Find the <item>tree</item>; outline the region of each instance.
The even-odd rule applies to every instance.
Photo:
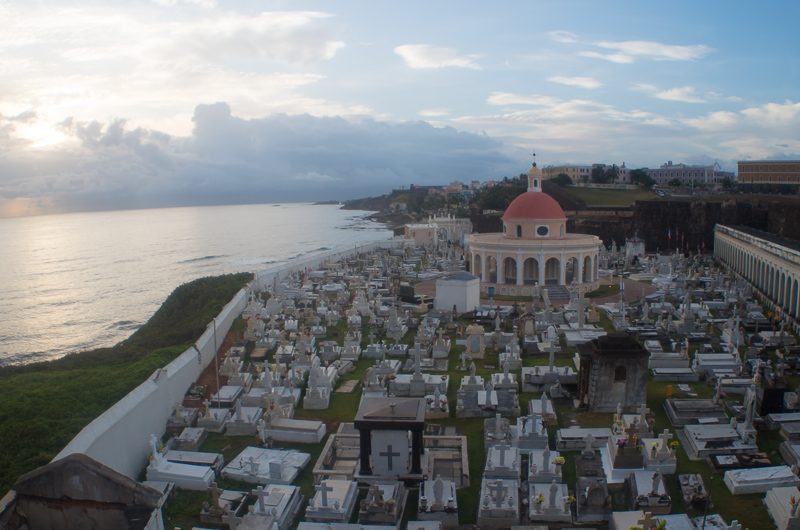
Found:
[[[613,165],[605,171],[605,177],[607,182],[612,183],[618,179],[619,173],[618,166]]]
[[[724,178],[721,184],[724,189],[730,189],[734,187],[734,185],[730,178]]]
[[[641,186],[649,188],[656,184],[655,180],[648,176],[644,170],[640,169],[635,169],[630,172],[632,182],[639,184]]]
[[[606,173],[603,168],[604,167],[598,166],[594,166],[591,173],[591,178],[592,182],[600,184],[604,184],[608,182],[607,180]]]
[[[560,173],[549,181],[562,187],[571,186],[573,182],[570,176],[564,173]]]
[[[671,187],[679,187],[683,184],[682,183],[679,178],[675,178],[666,183]]]

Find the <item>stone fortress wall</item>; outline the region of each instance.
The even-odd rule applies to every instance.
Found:
[[[396,238],[391,240],[380,240],[349,248],[328,251],[257,272],[254,281],[246,288],[239,291],[220,313],[194,345],[166,366],[157,370],[146,380],[84,428],[53,460],[58,460],[75,453],[83,453],[135,480],[147,462],[148,443],[151,433],[161,438],[166,430],[166,425],[174,404],[183,400],[185,393],[214,358],[214,353],[222,343],[234,320],[241,314],[248,302],[250,292],[272,286],[273,282],[299,270],[319,267],[323,262],[334,261],[360,253],[382,248],[401,248],[408,242]]]

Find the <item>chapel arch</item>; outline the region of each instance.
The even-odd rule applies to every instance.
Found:
[[[558,258],[553,257],[548,259],[545,263],[545,285],[558,285],[560,282],[561,264]]]
[[[527,258],[523,263],[523,276],[524,284],[529,285],[533,285],[539,281],[539,265],[538,261],[534,258]]]
[[[516,284],[517,274],[517,266],[516,259],[512,257],[507,257],[503,259],[503,271],[504,283],[509,284]]]

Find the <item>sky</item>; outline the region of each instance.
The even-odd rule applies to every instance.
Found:
[[[336,200],[384,194],[400,186],[494,180],[528,171],[533,151],[538,165],[605,163],[655,168],[664,163],[719,164],[732,171],[738,159],[800,159],[800,1],[692,1],[432,1],[108,0],[102,1],[0,0],[0,217],[78,211],[220,204]]]

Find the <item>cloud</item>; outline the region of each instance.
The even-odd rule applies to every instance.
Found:
[[[704,99],[696,94],[694,87],[688,86],[684,86],[686,87],[674,88],[658,92],[654,94],[654,97],[665,100],[686,102],[689,103],[705,103]]]
[[[278,114],[250,119],[235,116],[226,102],[195,107],[192,135],[178,138],[155,130],[131,127],[123,118],[104,122],[63,119],[61,128],[74,142],[59,149],[40,150],[10,149],[0,160],[0,217],[16,212],[67,211],[304,200],[343,199],[381,194],[398,185],[421,184],[446,184],[447,175],[454,173],[502,177],[519,172],[518,162],[508,157],[503,143],[483,135],[460,132],[450,127],[437,128],[425,122],[388,123],[368,118],[355,119]],[[0,137],[0,150],[14,142],[13,134],[8,138]]]
[[[578,55],[586,57],[603,59],[612,62],[623,64],[633,63],[635,60],[635,58],[631,56],[623,54],[602,54],[598,52],[590,51],[585,51],[577,53]]]
[[[553,40],[557,42],[566,43],[572,43],[577,41],[577,35],[568,31],[560,30],[553,31],[547,32],[547,35]]]
[[[590,77],[568,77],[557,76],[548,78],[549,81],[574,86],[591,89],[603,86],[603,83]]]
[[[703,58],[714,50],[706,45],[690,45],[686,46],[672,45],[649,41],[598,41],[592,45],[608,50],[612,50],[616,53],[605,54],[595,51],[583,51],[578,54],[587,57],[602,59],[618,63],[631,63],[639,58],[662,61],[685,61]]]
[[[216,7],[217,3],[216,0],[151,0],[154,4],[163,6],[168,7],[172,7],[180,3],[197,5],[201,7],[208,8]]]
[[[450,113],[450,109],[440,108],[436,108],[432,109],[426,109],[419,111],[418,115],[425,117],[432,117],[445,116]]]
[[[455,48],[437,47],[426,45],[402,45],[394,48],[394,52],[401,57],[409,67],[418,69],[429,68],[457,67],[462,68],[477,69],[481,69],[480,65],[474,62],[474,59],[481,57],[476,55],[460,56]]]

